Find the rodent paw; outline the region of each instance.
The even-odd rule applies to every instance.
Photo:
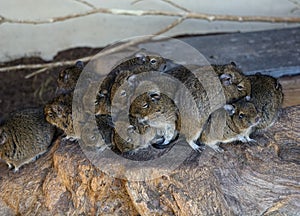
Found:
[[[7,164],[9,169],[12,169],[13,168],[12,164],[8,163]]]
[[[198,152],[202,152],[205,148],[205,146],[202,146],[198,145],[194,142],[190,142],[189,144],[194,150]]]
[[[239,135],[238,138],[238,140],[244,143],[248,142],[249,141],[246,137]]]
[[[257,141],[256,140],[249,137],[246,137],[246,139],[248,142],[257,143]]]
[[[78,139],[78,138],[70,136],[67,136],[61,139],[64,141],[76,142]]]
[[[215,151],[219,153],[223,153],[224,151],[225,150],[217,145],[211,145],[210,147]]]
[[[15,167],[13,170],[14,173],[17,173],[19,171],[19,167]]]

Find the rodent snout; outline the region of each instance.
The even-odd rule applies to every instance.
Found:
[[[147,115],[146,117],[140,117],[138,118],[138,122],[142,124],[147,124],[148,120],[148,119]]]

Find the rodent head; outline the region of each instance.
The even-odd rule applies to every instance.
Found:
[[[163,72],[166,70],[167,66],[166,58],[165,60],[163,57],[156,55],[149,55],[142,53],[137,53],[133,59],[134,60],[133,63],[134,63],[141,66],[141,70],[148,71],[158,71]],[[134,67],[134,64],[133,65]]]
[[[233,61],[232,63],[220,66],[213,66],[219,77],[224,89],[226,97],[227,102],[231,102],[235,101],[244,97],[249,101],[250,100],[251,90],[251,83],[250,81],[242,72],[236,65]]]
[[[235,125],[240,131],[242,131],[252,127],[258,124],[260,120],[260,117],[258,113],[256,108],[253,103],[243,100],[242,100],[232,104],[227,104],[223,107],[227,112]]]
[[[130,125],[126,124],[126,122],[120,121],[114,123],[116,127],[118,124],[121,130],[117,132],[114,128],[113,133],[113,139],[114,143],[121,153],[122,152],[127,152],[135,148],[134,147],[133,141],[130,135],[133,135],[134,131],[134,127]]]
[[[84,63],[81,61],[77,61],[75,65],[67,68],[61,71],[60,72],[58,76],[57,82],[59,89],[60,92],[58,93],[65,93],[73,90],[75,87],[81,73],[84,67]]]
[[[135,98],[130,107],[130,116],[137,119],[139,123],[147,123],[143,121],[145,121],[151,120],[148,118],[153,118],[154,116],[159,115],[162,111],[161,96],[159,92],[147,92],[142,94]]]
[[[47,121],[52,124],[56,126],[69,134],[71,134],[75,131],[73,131],[72,117],[72,106],[63,102],[58,97],[58,99],[54,101],[50,104],[48,104],[44,107],[44,111],[46,118]]]

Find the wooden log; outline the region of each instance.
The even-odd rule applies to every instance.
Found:
[[[279,81],[281,83],[283,90],[284,94],[284,98],[283,107],[293,106],[296,105],[300,104],[300,77],[299,75],[297,76],[285,76],[280,78]]]
[[[297,215],[299,212],[300,190],[300,174],[299,170],[300,158],[300,106],[285,108],[278,122],[272,127],[260,134],[254,134],[253,138],[257,140],[257,145],[251,145],[239,143],[223,145],[226,150],[223,154],[215,153],[209,149],[205,150],[201,155],[192,154],[188,160],[178,169],[169,175],[151,181],[143,182],[128,182],[126,186],[135,206],[140,214],[147,215],[160,215],[165,212],[177,215]]]

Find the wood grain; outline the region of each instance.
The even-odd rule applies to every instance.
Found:
[[[262,134],[254,134],[253,138],[257,140],[257,145],[247,145],[239,143],[223,145],[226,151],[222,154],[216,153],[207,148],[201,155],[192,154],[186,162],[167,176],[147,182],[127,182],[127,189],[139,213],[146,215],[159,215],[163,212],[169,212],[176,215],[297,215],[299,212],[300,190],[300,175],[299,168],[300,160],[299,156],[300,150],[300,106],[295,106],[284,109],[278,122],[272,127]]]
[[[296,76],[289,76],[281,77],[279,80],[283,88],[284,96],[283,107],[298,105],[300,104],[300,75]]]

